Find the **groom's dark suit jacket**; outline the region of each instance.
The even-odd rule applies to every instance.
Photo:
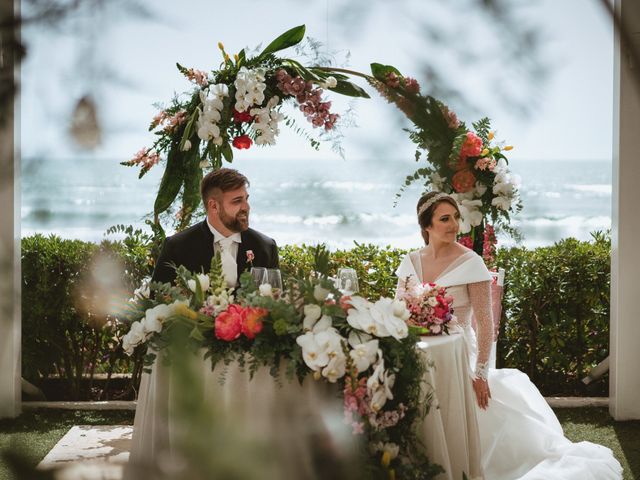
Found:
[[[166,238],[152,277],[152,281],[165,283],[174,281],[176,277],[176,271],[170,266],[171,262],[177,266],[183,265],[190,271],[198,273],[209,272],[214,250],[213,245],[214,237],[205,220],[181,232]],[[241,242],[238,246],[238,251],[236,259],[239,279],[241,273],[247,269],[247,250],[253,251],[254,257],[252,265],[256,267],[279,268],[278,248],[275,241],[255,230],[249,228],[248,230],[241,232]]]

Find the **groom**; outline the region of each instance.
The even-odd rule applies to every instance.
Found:
[[[274,240],[249,227],[249,196],[247,189],[249,182],[245,176],[233,169],[221,168],[206,175],[201,182],[201,193],[207,216],[205,220],[166,239],[156,265],[152,278],[154,282],[173,282],[177,275],[171,264],[182,265],[190,271],[198,273],[209,272],[213,254],[220,252],[223,272],[229,288],[237,288],[240,275],[248,266],[272,268],[278,268],[279,262],[277,246]]]

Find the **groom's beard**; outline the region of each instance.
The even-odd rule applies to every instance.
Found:
[[[222,207],[219,212],[219,217],[224,226],[230,230],[234,232],[241,232],[247,230],[249,227],[249,210],[241,210],[234,216],[229,215]]]

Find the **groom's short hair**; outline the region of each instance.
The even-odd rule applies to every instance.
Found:
[[[201,196],[206,209],[207,201],[211,196],[240,188],[244,186],[249,186],[249,182],[247,178],[235,169],[225,168],[220,168],[209,173],[204,177],[201,183]]]

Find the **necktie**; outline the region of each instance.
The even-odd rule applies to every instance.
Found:
[[[224,238],[217,241],[218,242],[220,249],[222,267],[225,279],[229,288],[235,288],[237,281],[237,263],[232,251],[233,240],[230,238]]]

